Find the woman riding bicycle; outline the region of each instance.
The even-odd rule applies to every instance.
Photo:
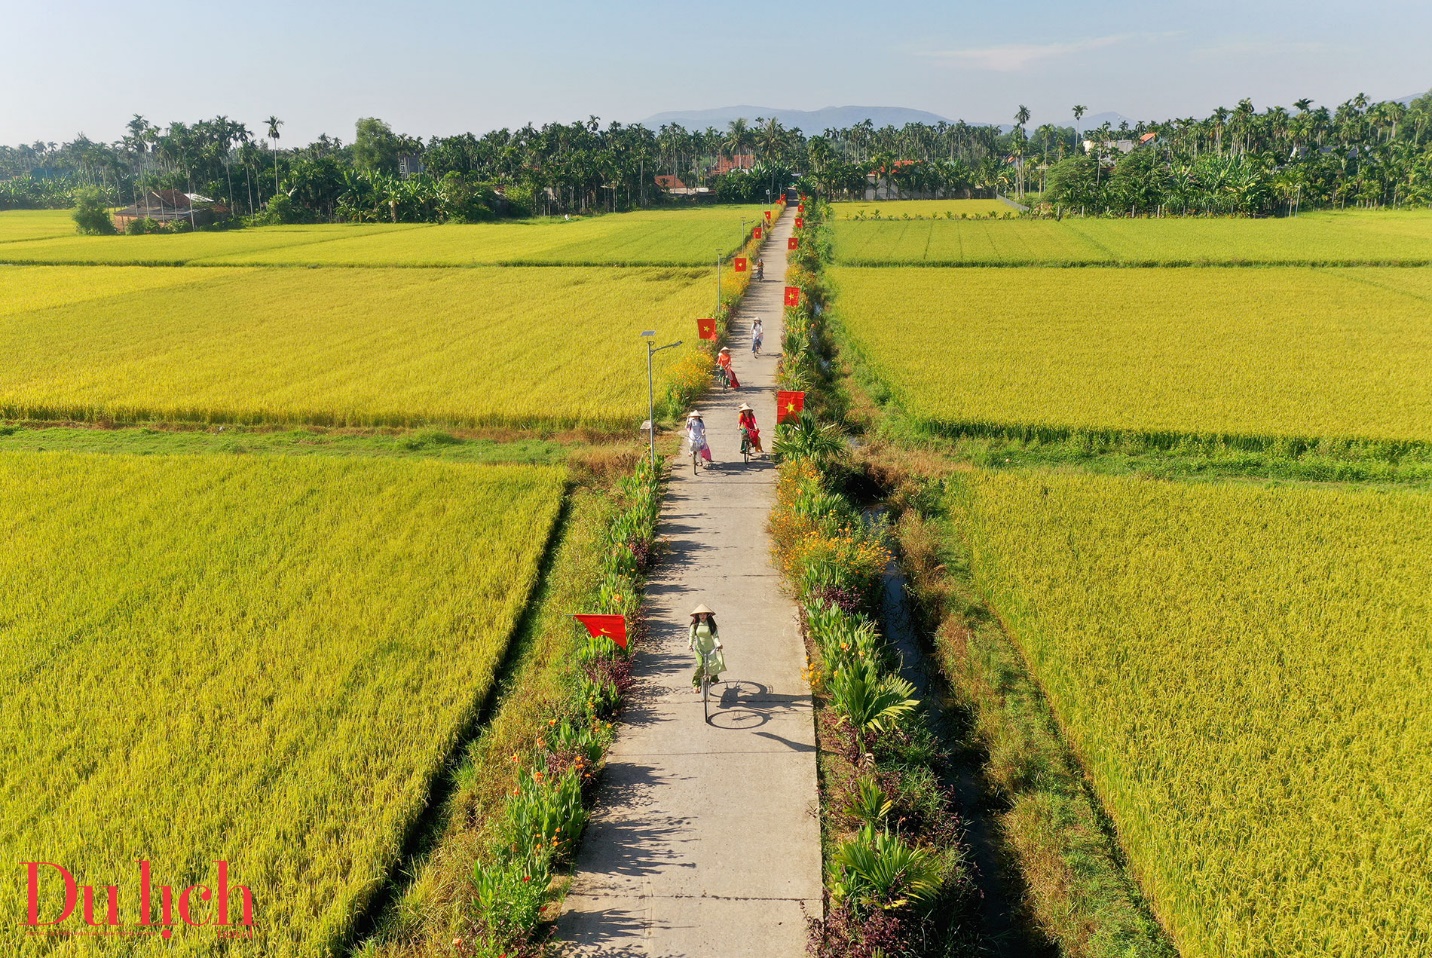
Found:
[[[740,389],[740,384],[733,370],[731,356],[729,347],[721,347],[718,356],[717,361],[723,375],[726,379],[729,388],[736,389]]]
[[[696,669],[692,680],[693,688],[700,692],[703,669],[712,684],[719,682],[719,674],[726,669],[714,613],[705,604],[699,604],[691,613],[688,648],[697,655]]]
[[[753,322],[751,338],[751,348],[753,357],[758,357],[763,344],[763,324],[760,318],[756,317]]]
[[[738,408],[739,417],[738,424],[742,431],[744,439],[755,453],[763,454],[760,434],[752,408],[747,403],[742,403]]]
[[[706,427],[699,411],[693,410],[688,416],[686,426],[686,434],[689,450],[692,455],[698,455],[708,463],[712,461],[712,457],[706,437]]]

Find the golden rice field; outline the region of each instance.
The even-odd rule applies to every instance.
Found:
[[[832,270],[843,324],[869,366],[887,382],[908,413],[920,420],[958,429],[1022,427],[1188,434],[1430,441],[1432,432],[1432,270],[1271,268],[1263,269],[911,269],[842,267]]]
[[[0,951],[7,955],[92,955],[90,938],[44,939],[24,935],[24,860],[64,863],[81,883],[120,885],[123,922],[137,921],[138,859],[152,860],[155,885],[214,884],[214,861],[223,859],[254,893],[258,940],[223,948],[212,929],[178,929],[172,942],[128,937],[125,955],[326,955],[349,932],[355,916],[399,860],[403,838],[428,799],[430,784],[489,686],[538,572],[539,559],[564,497],[565,472],[552,468],[459,466],[427,460],[0,453],[0,757],[0,853],[10,865],[0,871]],[[42,917],[58,913],[60,885],[43,884]]]
[[[1125,265],[1277,264],[1300,265],[1349,264],[1432,265],[1432,211],[1351,211],[1312,213],[1293,218],[1256,219],[1188,218],[1144,219],[984,220],[899,220],[849,222],[838,213],[833,227],[836,261],[854,266],[887,264],[973,266],[1096,264]],[[901,204],[884,204],[882,217],[898,217]]]
[[[544,268],[291,270],[250,268],[178,268],[4,267],[0,280],[0,418],[227,421],[365,425],[447,425],[631,428],[646,418],[646,358],[640,331],[654,328],[663,342],[695,339],[694,318],[709,312],[716,296],[710,270],[666,268]],[[657,356],[658,375],[680,359],[682,349]]]
[[[0,244],[14,242],[72,235],[76,233],[76,225],[69,210],[10,210],[0,212]]]
[[[1001,217],[1005,214],[1018,215],[1018,208],[997,199],[947,199],[943,200],[900,200],[835,202],[831,204],[831,221],[861,219],[900,220],[905,217],[937,218],[986,217],[993,214]]]
[[[714,265],[717,253],[728,254],[741,245],[742,230],[755,224],[762,208],[751,206],[717,206],[678,210],[656,210],[562,220],[556,218],[466,225],[391,224],[280,226],[192,234],[100,237],[76,235],[69,219],[52,238],[0,244],[0,263],[147,265],[391,266],[558,265]],[[0,243],[12,228],[19,234],[23,226],[7,227],[8,213],[0,213]]]
[[[1179,483],[1077,474],[976,472],[952,499],[967,523],[975,577],[1025,654],[1112,819],[1134,872],[1185,958],[1353,958],[1421,958],[1432,953],[1432,545],[1432,497],[1424,492]]]

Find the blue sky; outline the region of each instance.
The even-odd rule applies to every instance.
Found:
[[[1388,0],[1333,4],[1320,0],[1214,0],[1184,3],[1076,2],[854,3],[683,4],[622,0],[607,2],[289,2],[207,3],[0,0],[0,22],[7,26],[0,63],[0,143],[70,139],[80,130],[95,139],[113,140],[136,111],[156,123],[226,114],[256,129],[271,112],[285,120],[284,143],[303,143],[324,131],[350,141],[357,116],[380,115],[400,131],[422,136],[588,117],[631,122],[660,111],[748,103],[799,110],[850,104],[912,107],[972,121],[1008,122],[1021,102],[1040,120],[1066,120],[1074,103],[1145,119],[1201,114],[1249,95],[1259,107],[1307,96],[1331,106],[1361,91],[1376,99],[1405,96],[1432,87],[1432,3]]]

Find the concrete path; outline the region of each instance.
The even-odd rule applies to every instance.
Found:
[[[635,660],[637,683],[605,770],[596,812],[579,851],[576,875],[557,929],[571,954],[587,956],[799,956],[805,953],[807,915],[820,916],[822,887],[813,714],[794,605],[782,590],[766,525],[774,499],[776,469],[767,461],[741,462],[736,408],[743,401],[754,407],[767,453],[774,435],[776,354],[779,350],[786,249],[795,211],[789,209],[771,229],[763,251],[766,280],[752,287],[733,320],[730,343],[741,390],[714,393],[701,403],[715,464],[694,476],[688,458],[675,460],[660,529],[668,548],[646,591],[650,637]],[[728,668],[709,725],[689,682],[696,662],[687,648],[688,611],[702,601],[715,610]],[[748,330],[755,315],[764,322],[766,353],[753,361]]]

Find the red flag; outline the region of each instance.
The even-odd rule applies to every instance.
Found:
[[[799,246],[799,239],[794,236],[788,237],[788,250],[796,250]]]
[[[794,224],[796,229],[803,228],[803,217],[797,216],[795,219]]]
[[[716,326],[716,320],[713,318],[701,318],[697,320],[698,330],[698,338],[704,340],[709,340],[713,341],[717,339]]]
[[[762,227],[756,226],[753,231],[753,238],[757,239],[761,239],[763,235]]]
[[[766,223],[769,224],[771,218],[772,212],[769,210],[765,210],[764,213]]]
[[[798,307],[800,303],[800,288],[796,286],[786,286],[784,289],[784,305],[788,307]]]
[[[743,272],[747,271],[747,257],[735,257],[733,261],[735,272]]]
[[[797,208],[797,212],[803,214],[805,211],[805,206],[804,202],[799,202]]]
[[[593,638],[607,637],[623,649],[627,648],[627,628],[624,616],[615,614],[577,614],[572,616],[585,627]]]
[[[779,424],[789,419],[797,419],[803,410],[804,398],[804,391],[777,391],[777,423]]]

